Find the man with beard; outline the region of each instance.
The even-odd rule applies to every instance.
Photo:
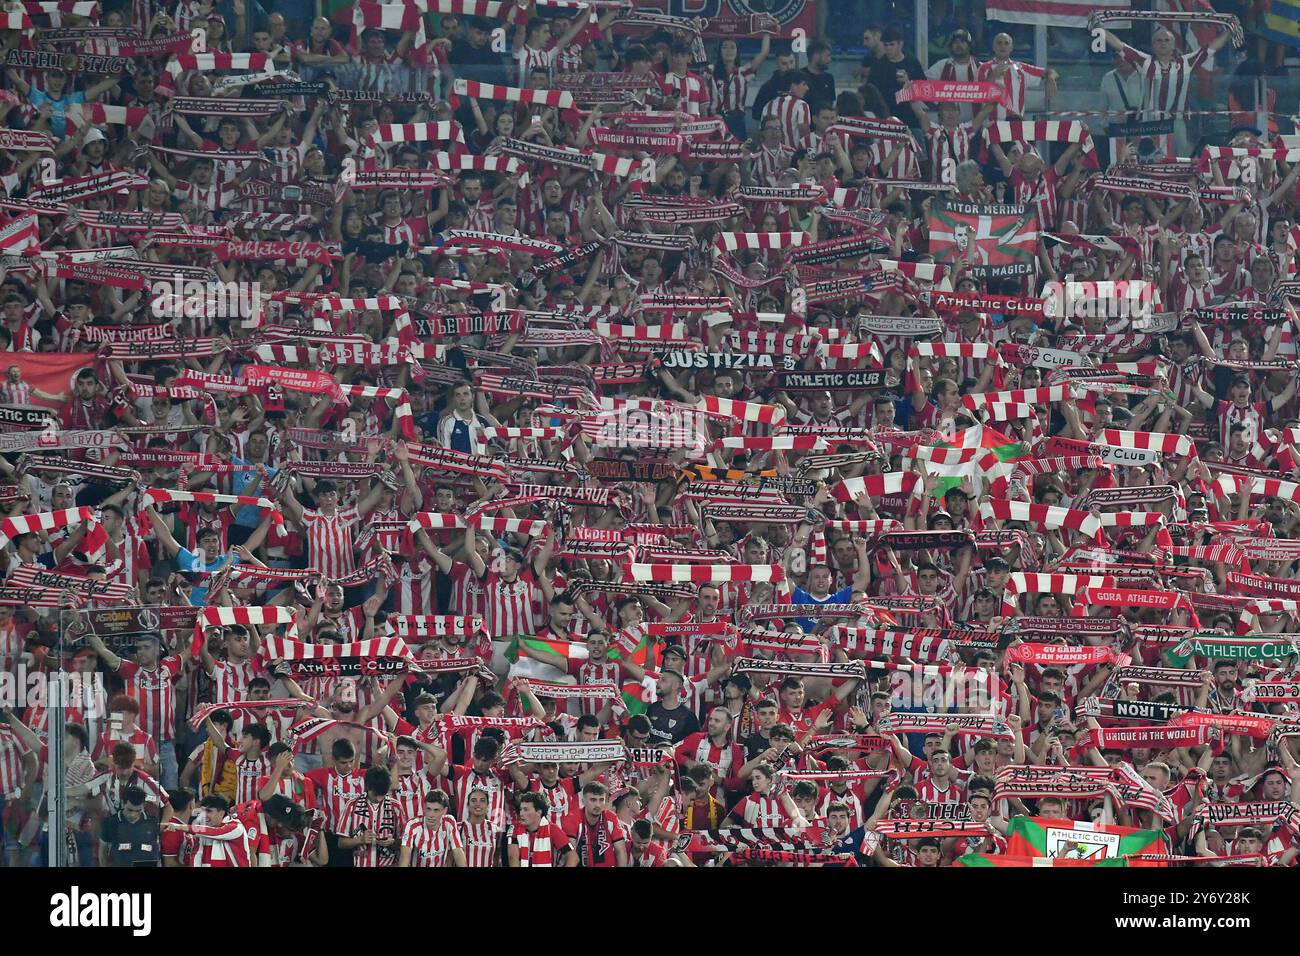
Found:
[[[1210,685],[1205,683],[1198,691],[1197,707],[1207,708],[1214,713],[1229,713],[1239,708],[1238,689],[1238,664],[1233,660],[1220,660],[1215,662],[1212,669],[1213,677],[1213,690],[1209,689]]]
[[[737,776],[739,769],[744,763],[743,747],[731,739],[732,721],[730,713],[726,708],[718,707],[710,711],[707,721],[706,729],[689,735],[677,747],[675,753],[678,764],[686,770],[699,763],[705,763],[716,771],[724,790],[737,791],[744,788]]]
[[[369,704],[359,710],[357,688],[353,680],[344,680],[339,683],[326,707],[317,704],[309,716],[328,718],[332,722],[311,739],[319,755],[333,755],[335,742],[346,741],[359,753],[370,753],[375,738],[369,728],[372,721],[380,715],[401,686],[403,680],[399,677],[390,682]],[[310,700],[292,681],[288,681],[291,693],[300,699]],[[299,752],[300,769],[303,756],[311,756]]]

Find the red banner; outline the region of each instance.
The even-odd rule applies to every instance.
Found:
[[[896,101],[901,102],[917,101],[928,102],[978,103],[998,103],[1007,108],[1012,108],[1007,90],[1002,84],[989,82],[972,82],[949,80],[913,80],[896,93]]]
[[[0,362],[6,382],[12,382],[15,376],[33,389],[33,394],[25,403],[57,408],[73,395],[73,381],[77,373],[85,368],[95,368],[95,357],[94,353],[69,353],[47,352],[38,353],[16,352],[6,352]],[[62,400],[45,400],[34,393],[38,390],[47,395],[63,396]]]

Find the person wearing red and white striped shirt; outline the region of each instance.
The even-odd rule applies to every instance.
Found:
[[[170,790],[177,786],[177,763],[174,745],[176,696],[175,687],[182,670],[182,660],[176,656],[159,657],[161,645],[157,634],[145,634],[136,638],[134,661],[124,660],[109,650],[98,636],[92,633],[87,638],[89,644],[113,672],[125,682],[124,693],[133,699],[139,707],[138,723],[154,738],[158,746],[161,783]]]
[[[399,806],[390,793],[390,774],[381,767],[373,766],[364,774],[365,793],[348,804],[341,821],[338,843],[340,850],[353,852],[353,867],[372,868],[383,868],[397,865],[402,831]]]
[[[1218,294],[1210,278],[1204,262],[1199,255],[1191,255],[1186,258],[1182,272],[1174,271],[1168,294],[1168,300],[1171,306],[1180,311],[1207,307]]]
[[[702,116],[710,98],[710,87],[704,78],[689,70],[691,54],[688,46],[677,44],[670,50],[670,69],[663,77],[660,83],[660,92],[671,101],[679,102],[686,113],[691,116]]]
[[[521,16],[517,24],[514,38],[512,57],[517,65],[517,86],[529,88],[534,69],[544,71],[549,79],[553,71],[558,52],[557,48],[547,46],[550,42],[550,23],[537,17],[530,19]]]
[[[454,561],[422,527],[415,535],[415,541],[439,570],[451,580],[451,614],[463,614],[480,619],[487,609],[487,592],[484,586],[484,572],[472,571],[468,564]],[[473,528],[466,528],[464,542],[485,562],[491,547],[489,537],[474,534]]]
[[[484,736],[475,741],[472,747],[470,764],[452,765],[446,768],[456,801],[457,816],[462,819],[468,816],[468,799],[471,792],[480,789],[486,792],[489,801],[488,818],[499,829],[505,829],[509,818],[507,803],[507,787],[511,782],[507,773],[494,765],[501,747],[495,738]]]
[[[470,551],[467,557],[469,567],[474,575],[485,578],[486,606],[483,617],[487,632],[497,638],[535,634],[541,624],[538,611],[542,603],[543,593],[537,582],[537,570],[545,568],[551,557],[554,544],[554,534],[547,533],[542,547],[535,555],[532,568],[526,568],[525,557],[521,551],[511,548],[502,553],[501,570],[488,570],[486,562],[477,549]]]
[[[1144,87],[1143,108],[1147,111],[1142,118],[1154,120],[1162,118],[1163,114],[1174,114],[1174,133],[1152,138],[1166,156],[1186,155],[1190,146],[1183,117],[1193,80],[1193,74],[1227,42],[1231,33],[1219,25],[1219,34],[1207,45],[1187,54],[1177,54],[1174,34],[1163,27],[1157,27],[1152,36],[1153,52],[1149,54],[1129,46],[1108,30],[1102,31],[1108,45],[1132,64],[1143,78]]]
[[[1021,117],[1025,110],[1026,90],[1042,87],[1049,98],[1055,94],[1058,73],[1054,70],[1042,68],[1011,59],[1015,43],[1008,34],[1000,33],[994,38],[993,45],[994,58],[980,65],[977,74],[978,81],[998,83],[1006,90],[1008,105],[996,103],[996,117],[998,121]]]
[[[260,778],[267,776],[272,772],[272,763],[265,751],[270,745],[270,736],[266,726],[259,724],[248,724],[239,735],[238,747],[229,747],[222,731],[209,717],[205,722],[205,728],[214,746],[226,749],[226,760],[233,761],[236,769],[236,803],[242,803],[257,799]]]
[[[109,768],[95,775],[84,783],[69,789],[69,796],[98,796],[102,798],[105,808],[110,815],[116,813],[121,809],[125,792],[132,787],[137,787],[145,791],[147,799],[160,809],[169,797],[154,778],[135,767],[137,753],[130,743],[120,742],[114,746],[110,754],[111,761]],[[42,752],[42,758],[48,759],[48,747]]]
[[[217,179],[214,165],[211,159],[198,159],[193,161],[189,181],[179,180],[151,154],[150,158],[154,164],[154,172],[172,191],[174,197],[180,202],[191,202],[201,211],[214,212],[235,206],[239,198],[238,192],[232,189],[225,189]]]
[[[939,124],[931,124],[928,113],[921,115],[931,172],[930,176],[931,182],[944,182],[955,184],[955,172],[958,165],[965,161],[977,158],[979,138],[983,125],[992,109],[992,104],[985,104],[972,121],[961,122],[957,103],[941,103],[938,107]]]
[[[523,87],[538,86],[532,81],[534,70],[544,71],[548,79],[552,76],[562,54],[567,54],[575,39],[593,28],[589,18],[585,13],[566,21],[559,36],[554,36],[551,21],[535,17],[530,19],[523,17],[519,18],[513,40],[513,56],[518,66],[518,86]]]
[[[952,766],[951,754],[941,745],[934,747],[926,761],[912,755],[899,735],[884,735],[891,744],[899,761],[908,767],[919,799],[927,803],[960,803],[966,800],[966,780],[974,774],[970,771],[957,769]],[[926,737],[936,737],[942,740],[942,735],[934,734]]]
[[[520,651],[523,655],[540,661],[576,677],[579,685],[609,684],[620,685],[623,663],[608,659],[609,639],[604,631],[592,631],[587,635],[586,644],[587,658],[566,658],[548,651],[521,646]],[[549,606],[550,627],[536,636],[546,635],[546,639],[572,640],[577,636],[569,630],[573,617],[573,602],[561,596]],[[597,698],[579,698],[581,715],[598,715],[603,722],[607,722],[611,705],[608,700]],[[557,625],[562,629],[557,632]]]
[[[764,107],[762,117],[764,125],[769,118],[775,118],[779,124],[781,145],[790,150],[798,149],[807,137],[812,125],[812,118],[810,108],[804,98],[810,86],[810,81],[806,73],[796,72],[791,77],[789,90],[779,94]]]
[[[218,660],[212,656],[206,641],[201,645],[200,656],[206,673],[214,682],[212,702],[219,704],[239,702],[250,698],[249,686],[256,677],[266,677],[265,671],[257,664],[257,647],[248,627],[236,624],[226,629],[226,660]],[[238,734],[242,729],[244,719],[242,715],[235,715],[232,732]]]
[[[380,231],[382,243],[393,245],[407,243],[410,248],[418,246],[416,232],[411,223],[402,217],[402,199],[399,191],[391,190],[385,192],[381,200],[381,210],[374,222],[375,227]]]
[[[266,751],[272,767],[269,773],[257,779],[257,799],[265,802],[275,796],[283,796],[307,810],[316,810],[316,786],[303,774],[298,772],[293,765],[293,751],[285,742],[277,741]]]
[[[706,730],[687,736],[675,749],[675,759],[684,770],[701,762],[712,767],[719,783],[724,789],[731,790],[739,789],[739,781],[735,779],[738,772],[745,762],[742,746],[731,740],[732,718],[730,712],[724,707],[716,707],[709,713]]]
[[[400,810],[400,819],[403,826],[422,817],[425,811],[425,798],[437,788],[436,780],[437,774],[430,769],[417,767],[417,759],[420,754],[420,746],[414,738],[407,736],[397,737],[395,749],[396,758],[393,770],[390,798],[396,801]]]
[[[255,850],[247,828],[243,821],[230,813],[231,807],[226,798],[213,794],[200,801],[204,822],[200,824],[185,824],[172,820],[162,825],[166,829],[193,835],[197,840],[197,848],[193,855],[192,866],[204,868],[242,868],[255,866]]]
[[[287,486],[281,501],[286,516],[307,529],[308,564],[328,578],[342,577],[355,569],[353,532],[362,515],[369,514],[378,503],[385,487],[379,481],[357,505],[345,508],[339,508],[340,495],[338,486],[332,481],[325,479],[316,483],[314,494],[318,509],[304,509],[297,499],[291,486]]]
[[[433,790],[425,796],[422,816],[408,821],[402,833],[399,866],[437,868],[448,866],[462,868],[468,865],[461,835],[456,820],[446,813],[450,803],[448,795],[443,790]]]
[[[1081,150],[1081,144],[1076,142],[1068,147],[1055,164],[1048,166],[1034,148],[1027,148],[1013,159],[1007,158],[998,144],[990,145],[990,151],[1012,188],[1016,204],[1035,205],[1040,226],[1055,228],[1059,218],[1059,192],[1064,177]]]
[[[748,65],[742,66],[739,61],[739,51],[737,42],[729,37],[720,41],[716,60],[710,77],[712,84],[712,112],[722,115],[735,138],[743,140],[747,137],[745,112],[749,99],[750,88],[759,68],[770,54],[770,36],[765,34],[758,52]]]
[[[793,152],[782,144],[782,125],[780,119],[774,116],[765,116],[762,120],[757,140],[757,149],[747,159],[750,170],[751,182],[758,185],[768,185],[771,180],[790,167]]]
[[[10,712],[6,709],[0,712],[0,800],[9,800],[17,798],[30,779],[34,779],[37,767],[37,757],[24,743],[22,739],[12,730],[4,719]]]
[[[468,867],[501,867],[501,840],[503,829],[495,825],[488,817],[490,799],[487,791],[481,788],[472,788],[465,803],[468,815],[457,824]]]
[[[356,754],[354,745],[346,739],[334,740],[331,751],[333,767],[322,767],[310,770],[304,776],[315,789],[315,803],[324,810],[326,815],[324,830],[330,843],[341,830],[341,826],[347,806],[356,798],[364,795],[364,774],[356,768]],[[335,846],[331,845],[329,849],[333,858]]]
[[[789,825],[797,812],[789,793],[774,794],[775,770],[770,764],[760,764],[751,771],[751,781],[754,789],[732,808],[731,814],[741,820],[746,826],[765,827]]]
[[[137,768],[157,776],[158,746],[151,734],[136,723],[140,707],[137,702],[128,695],[120,694],[112,698],[108,703],[109,718],[106,728],[92,748],[91,759],[99,765],[106,764],[113,747],[120,742],[126,742],[135,747],[137,754]]]
[[[421,555],[394,562],[397,575],[391,590],[391,610],[396,613],[411,615],[431,615],[437,612],[436,595],[433,580],[434,565],[428,558]]]
[[[536,86],[536,83],[530,83],[533,79],[534,71],[544,71],[548,78],[553,74],[558,53],[557,49],[538,49],[525,45],[514,51],[513,57],[517,65],[518,86],[523,87]],[[546,23],[538,23],[540,29],[545,30]]]
[[[278,184],[290,184],[296,182],[307,152],[315,138],[320,118],[328,105],[324,98],[318,100],[304,127],[300,140],[296,143],[291,124],[285,123],[275,137],[272,145],[263,148],[262,154],[272,160],[270,170],[273,181]]]

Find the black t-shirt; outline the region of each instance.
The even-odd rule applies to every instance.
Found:
[[[502,56],[491,49],[491,42],[477,49],[466,41],[462,40],[454,43],[449,51],[448,61],[454,68],[455,76],[466,79],[500,85],[506,85],[510,82],[506,70],[506,62]]]
[[[646,715],[653,729],[670,738],[675,745],[690,735],[700,730],[700,725],[693,711],[688,707],[683,705],[671,710],[664,707],[662,702],[657,701],[647,709]]]
[[[759,754],[764,752],[772,746],[772,741],[768,738],[756,731],[744,740],[745,754],[746,762],[750,761]]]
[[[814,116],[821,108],[834,105],[836,100],[836,86],[834,77],[829,70],[818,73],[810,70],[806,71],[811,78],[811,83],[805,99],[809,106],[811,112]]]
[[[159,824],[157,819],[144,814],[134,823],[130,822],[120,810],[118,813],[104,818],[101,824],[101,839],[108,847],[110,866],[119,867],[144,866],[160,866]]]
[[[870,67],[869,78],[871,83],[880,93],[893,114],[909,124],[915,124],[916,118],[909,104],[899,106],[896,101],[896,94],[901,88],[896,75],[899,70],[904,71],[911,80],[926,79],[923,67],[915,57],[908,55],[896,63],[883,57],[876,60]]]

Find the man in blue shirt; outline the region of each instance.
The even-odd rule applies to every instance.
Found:
[[[437,427],[437,442],[443,446],[465,454],[477,453],[477,441],[484,427],[498,425],[494,419],[475,410],[476,398],[475,390],[469,382],[453,386],[447,404],[447,409]]]
[[[181,573],[210,575],[232,564],[237,565],[243,562],[260,564],[251,553],[262,544],[269,529],[273,512],[265,512],[261,521],[243,546],[236,545],[230,553],[221,553],[220,537],[215,529],[200,530],[197,540],[197,551],[179,545],[167,524],[151,503],[145,510],[155,531],[158,542],[168,555],[174,558]],[[205,606],[208,589],[206,582],[192,586],[189,596],[190,605]]]
[[[823,564],[814,565],[809,569],[807,577],[807,589],[798,586],[793,590],[792,603],[798,605],[850,604],[854,590],[865,592],[871,581],[870,562],[865,539],[855,539],[853,543],[857,554],[857,565],[852,584],[834,592],[830,591],[832,579],[830,566]],[[797,623],[807,632],[812,632],[817,624],[816,618],[796,618]],[[786,555],[790,555],[791,551],[787,550]]]
[[[67,114],[70,107],[94,101],[98,96],[117,85],[121,77],[109,77],[83,91],[70,91],[68,74],[62,71],[48,71],[43,74],[44,90],[37,90],[24,81],[15,69],[10,68],[7,72],[9,80],[34,108],[41,112],[47,105],[50,128],[56,138],[62,139],[67,136]],[[82,119],[81,126],[88,125]]]
[[[265,464],[269,443],[265,432],[258,431],[249,435],[246,445],[246,450],[252,460],[247,460],[231,454],[231,463],[248,469],[231,473],[231,494],[257,497],[279,470]],[[238,542],[247,538],[258,525],[262,517],[262,510],[255,506],[247,505],[235,509],[234,526],[242,530],[235,532],[232,526],[232,541]]]

